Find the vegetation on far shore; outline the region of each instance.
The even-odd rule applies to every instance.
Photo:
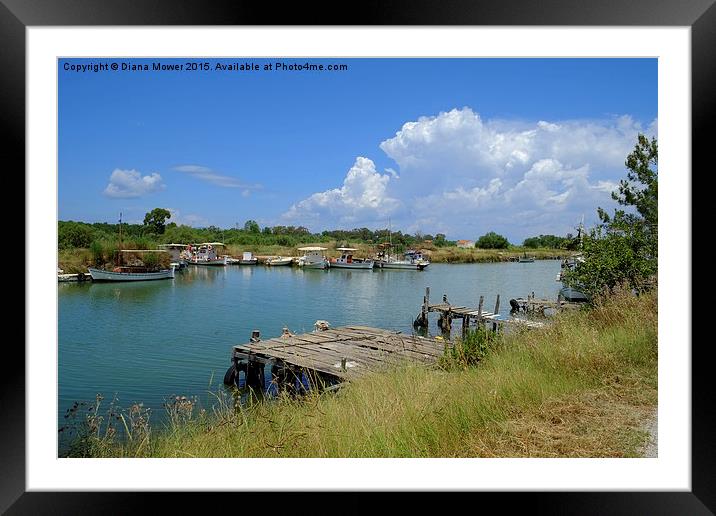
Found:
[[[270,403],[252,402],[240,405],[227,389],[215,393],[212,406],[200,406],[194,398],[175,397],[166,404],[166,423],[151,427],[147,409],[137,404],[124,411],[99,399],[90,410],[74,407],[70,419],[75,421],[75,439],[68,453],[72,456],[108,457],[637,457],[648,436],[642,427],[657,401],[657,291],[638,296],[624,290],[581,311],[559,313],[553,326],[496,336],[490,342],[478,338],[447,353],[440,367],[408,365],[386,372],[377,372],[355,380],[337,392],[312,393],[302,397],[283,396]],[[117,429],[132,436],[128,439],[117,439]]]
[[[479,263],[512,261],[526,253],[538,259],[559,259],[571,255],[572,251],[560,249],[535,249],[520,247],[512,247],[506,250],[448,247],[437,248],[429,245],[421,246],[432,263]],[[66,273],[87,272],[87,266],[103,266],[111,263],[118,247],[116,243],[108,242],[104,245],[96,243],[90,248],[80,248],[62,249],[58,251],[58,266]],[[276,245],[265,245],[245,246],[230,244],[225,249],[226,254],[240,258],[243,251],[251,251],[258,257],[275,256],[299,256],[298,248]],[[330,257],[338,257],[341,253],[334,248],[342,246],[343,242],[332,241],[328,242],[309,242],[302,245],[319,245],[327,248],[326,255]],[[353,244],[358,249],[356,257],[373,256],[376,248],[370,244]],[[157,247],[142,241],[127,241],[124,246],[134,249],[151,249]]]

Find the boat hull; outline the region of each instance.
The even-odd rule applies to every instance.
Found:
[[[226,266],[227,264],[226,259],[220,259],[216,260],[193,260],[189,262],[194,265],[205,266]]]
[[[255,265],[258,263],[258,259],[256,258],[248,260],[242,260],[244,259],[239,260],[239,265]]]
[[[139,273],[106,271],[100,269],[88,268],[93,281],[142,281],[166,279],[174,279],[174,269],[167,269],[154,272]]]
[[[307,269],[324,269],[328,268],[328,263],[324,261],[322,262],[304,262],[299,264],[302,268]]]
[[[293,259],[284,259],[280,260],[273,260],[267,261],[267,265],[272,266],[288,266],[292,264]]]
[[[330,268],[358,269],[362,269],[367,270],[373,269],[373,262],[353,262],[349,263],[335,262],[330,262]]]
[[[399,262],[385,262],[381,264],[381,268],[385,269],[406,270],[423,270],[429,266],[429,263],[421,263]]]

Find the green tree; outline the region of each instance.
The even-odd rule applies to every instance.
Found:
[[[246,231],[253,234],[258,234],[260,233],[260,229],[259,225],[256,221],[252,220],[247,220],[244,225],[244,231]]]
[[[165,230],[165,223],[167,219],[171,218],[171,214],[168,210],[161,208],[156,208],[146,214],[143,222],[145,227],[152,233],[157,234],[163,234]]]
[[[621,179],[617,192],[612,192],[612,198],[621,205],[634,207],[646,224],[652,227],[656,227],[658,220],[658,145],[655,137],[650,142],[643,134],[639,134],[637,143],[633,152],[628,155],[625,164],[627,170],[627,179]],[[599,215],[603,222],[608,223],[610,219],[604,211],[599,207]],[[623,216],[624,212],[618,210],[614,217]]]
[[[490,232],[480,237],[477,241],[474,247],[485,249],[506,249],[510,245],[507,238],[494,232]]]
[[[79,248],[88,248],[93,239],[93,231],[87,224],[70,221],[66,222],[60,221],[58,225],[58,246],[60,249]]]
[[[657,210],[658,206],[658,149],[656,139],[649,140],[640,134],[634,150],[626,159],[627,179],[621,181],[617,192],[613,192],[612,197],[621,205],[634,208],[637,213],[629,213],[618,208],[611,217],[601,208],[597,208],[601,224],[584,236],[582,253],[585,260],[564,275],[566,283],[593,296],[607,290],[611,290],[618,285],[624,285],[638,292],[649,288],[657,274],[658,258]]]

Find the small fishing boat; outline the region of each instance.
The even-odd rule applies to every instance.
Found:
[[[119,264],[111,270],[106,270],[88,267],[88,269],[93,281],[140,281],[166,279],[173,279],[175,276],[175,269],[173,265],[166,269],[144,265],[126,265],[122,264],[122,253],[131,253],[136,254],[156,252],[161,253],[167,252],[162,250],[118,250]]]
[[[190,251],[192,252],[192,256],[188,263],[195,265],[208,266],[226,266],[228,262],[226,255],[218,256],[217,249],[225,247],[225,244],[219,242],[201,243],[196,247],[190,247]]]
[[[178,243],[170,243],[168,244],[161,244],[157,247],[162,248],[168,252],[171,260],[171,264],[174,265],[175,270],[184,270],[187,266],[187,256],[185,252],[187,245]]]
[[[267,259],[266,264],[270,266],[286,266],[291,265],[293,261],[293,257],[284,257],[278,256],[276,257]]]
[[[154,253],[167,253],[167,250],[143,250],[121,249],[122,243],[122,213],[120,213],[119,222],[119,243],[120,249],[116,254],[115,265],[112,270],[105,270],[92,267],[87,267],[93,281],[110,281],[114,282],[141,281],[167,279],[174,279],[175,268],[172,264],[167,268],[163,268],[160,263],[162,258],[149,260],[148,258],[141,260],[137,256]],[[127,258],[125,263],[124,253],[131,254]]]
[[[322,253],[328,248],[314,246],[302,247],[297,249],[305,254],[298,259],[298,266],[308,269],[327,269],[329,266],[329,261]]]
[[[239,260],[239,264],[242,265],[256,265],[258,262],[258,258],[254,257],[252,253],[253,252],[243,252],[242,258]]]
[[[381,268],[387,269],[410,270],[416,270],[421,271],[426,269],[431,264],[428,260],[424,258],[421,251],[413,250],[409,250],[404,253],[404,259],[400,260],[395,257],[388,254],[385,257],[381,262]]]
[[[531,256],[527,256],[527,255],[525,252],[524,255],[520,257],[519,256],[518,262],[521,263],[533,263],[535,260],[535,258]]]
[[[229,265],[239,265],[241,261],[240,259],[232,257],[227,255],[226,258],[228,266]]]
[[[359,269],[368,270],[372,270],[374,266],[374,261],[371,259],[363,259],[353,258],[353,252],[357,250],[356,248],[340,247],[336,250],[342,251],[340,258],[334,258],[330,260],[330,267],[333,268]]]

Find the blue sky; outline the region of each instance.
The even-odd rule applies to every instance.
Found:
[[[531,235],[570,232],[584,212],[586,222],[594,221],[597,206],[612,207],[609,193],[625,175],[624,160],[640,131],[656,137],[657,103],[657,59],[237,59],[59,60],[59,219],[115,222],[121,210],[126,221],[141,221],[145,213],[155,207],[170,208],[177,223],[230,227],[251,218],[263,225],[304,225],[313,230],[360,227],[386,227],[389,218],[394,229],[446,234],[450,239],[472,239],[494,229],[516,243]],[[210,71],[116,71],[80,72],[64,69],[70,65],[117,62],[134,64],[208,62]],[[276,63],[348,64],[348,71],[215,71],[215,63]]]

